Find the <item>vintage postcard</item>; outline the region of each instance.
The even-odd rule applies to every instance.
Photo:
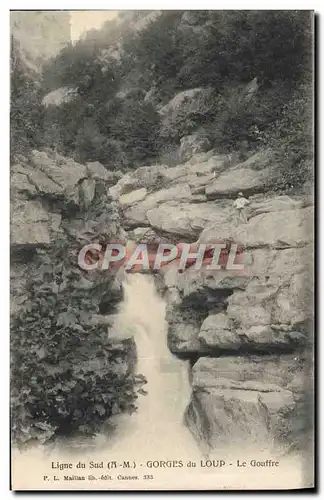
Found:
[[[11,489],[16,490],[278,490],[314,488],[314,157],[313,108],[314,12],[297,10],[45,11],[11,11],[11,160]]]

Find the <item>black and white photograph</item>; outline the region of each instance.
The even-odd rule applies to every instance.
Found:
[[[315,351],[314,288],[315,177],[314,146],[315,14],[309,10],[10,10],[10,400],[11,486],[13,491],[147,491],[297,490],[314,488]]]

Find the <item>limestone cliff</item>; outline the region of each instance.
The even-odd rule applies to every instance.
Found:
[[[31,64],[39,71],[45,61],[57,55],[70,41],[70,13],[67,11],[17,11],[10,12],[11,35],[18,41]]]
[[[220,241],[235,242],[244,248],[244,272],[196,270],[191,266],[182,273],[172,263],[164,269],[164,291],[167,302],[168,340],[170,350],[179,357],[191,360],[192,395],[186,413],[186,420],[193,433],[210,448],[249,438],[253,441],[273,441],[280,445],[303,447],[308,439],[300,437],[303,432],[311,433],[313,330],[313,195],[302,191],[286,194],[278,184],[277,168],[270,150],[263,150],[239,164],[234,157],[219,155],[213,151],[196,154],[189,161],[172,168],[162,165],[138,168],[132,175],[124,175],[109,192],[119,202],[123,216],[122,223],[131,238],[137,241],[178,241],[209,243]],[[241,190],[250,200],[247,224],[238,224],[235,219],[233,200]]]

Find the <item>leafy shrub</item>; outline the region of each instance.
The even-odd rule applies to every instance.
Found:
[[[181,45],[183,60],[183,64],[179,69],[177,78],[182,88],[191,88],[198,85],[206,86],[211,85],[219,91],[236,82],[247,82],[256,76],[267,82],[293,82],[298,81],[305,71],[310,70],[311,62],[311,13],[307,11],[224,11],[215,10],[207,12],[207,17],[199,19],[196,13],[196,26],[192,28],[186,27],[185,38]]]
[[[177,72],[182,63],[182,53],[180,45],[180,34],[177,29],[177,25],[181,19],[182,11],[164,11],[162,15],[158,15],[155,19],[150,21],[143,29],[137,32],[135,31],[131,37],[127,37],[124,41],[123,47],[128,64],[131,59],[132,61],[131,69],[135,65],[138,67],[143,75],[143,79],[152,84],[156,84],[165,91],[172,83],[170,98],[174,92],[174,85]]]
[[[37,74],[28,65],[24,59],[19,44],[13,38],[11,49],[11,86],[10,125],[11,149],[11,156],[18,154],[23,154],[31,148],[39,146],[42,129],[43,117],[43,108],[41,104],[40,93],[40,87],[37,81]]]
[[[77,161],[84,163],[88,161],[98,161],[105,165],[108,165],[110,169],[122,167],[126,165],[127,159],[121,142],[108,137],[101,133],[97,124],[92,119],[87,119],[81,126],[77,133],[75,144]]]
[[[69,435],[77,431],[90,434],[100,431],[102,424],[115,414],[126,411],[134,412],[136,398],[134,389],[135,377],[130,373],[119,373],[118,368],[127,360],[127,350],[125,345],[117,349],[105,340],[107,333],[106,328],[81,326],[72,314],[66,315],[69,325],[58,325],[58,319],[50,308],[50,300],[47,311],[43,306],[41,316],[37,305],[31,310],[19,317],[12,326],[12,348],[13,352],[12,367],[13,386],[12,395],[13,439],[23,443],[35,439],[46,441],[54,436]]]
[[[137,101],[130,97],[122,100],[116,99],[110,103],[107,114],[107,118],[109,125],[109,135],[114,139],[121,142],[124,150],[128,158],[128,163],[130,167],[135,163],[141,163],[148,157],[154,156],[157,151],[157,133],[160,117],[152,104],[141,101]]]
[[[123,99],[117,98],[108,100],[105,104],[92,102],[91,97],[79,95],[71,102],[65,103],[56,108],[50,107],[46,110],[43,139],[44,146],[51,146],[63,155],[71,156],[79,162],[98,161],[112,168],[132,167],[148,158],[154,157],[158,149],[157,134],[160,117],[152,104],[138,100],[138,94],[131,94]]]
[[[210,121],[205,127],[208,132],[208,136],[214,147],[224,152],[230,152],[247,148],[253,151],[259,146],[259,133],[266,128],[277,118],[277,111],[281,104],[283,99],[282,88],[273,91],[265,89],[260,90],[249,98],[246,93],[244,85],[236,85],[229,87],[220,94],[218,100],[215,104],[213,111],[214,115]]]
[[[313,161],[314,157],[313,140],[312,116],[313,112],[313,98],[308,85],[302,85],[291,94],[291,99],[283,104],[277,118],[274,122],[264,133],[260,138],[260,142],[269,145],[273,150],[280,170],[281,182],[288,187],[295,187],[300,186],[307,181],[312,181],[313,175]]]
[[[105,277],[92,282],[85,278],[75,264],[75,253],[68,254],[66,241],[56,244],[54,250],[48,255],[41,251],[39,273],[30,279],[27,288],[29,300],[21,314],[13,319],[11,327],[11,400],[13,440],[21,445],[33,441],[45,442],[63,435],[68,436],[74,433],[91,434],[98,432],[111,416],[123,412],[131,413],[136,410],[136,392],[144,382],[144,377],[134,375],[135,352],[134,343],[130,340],[115,344],[107,339],[107,326],[94,326],[84,318],[98,312],[100,299],[116,303],[116,293],[112,290],[110,281]]]

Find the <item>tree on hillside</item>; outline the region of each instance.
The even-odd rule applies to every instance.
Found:
[[[265,83],[277,81],[293,82],[304,76],[305,72],[310,71],[311,57],[311,18],[309,12],[293,11],[210,11],[208,21],[202,26],[200,31],[186,29],[186,42],[183,46],[184,54],[184,64],[177,75],[179,80],[185,87],[200,85],[212,85],[219,89],[230,82],[247,82],[256,76]]]
[[[138,27],[148,13],[131,12],[121,15],[118,22],[106,23],[101,30],[90,33],[75,45],[67,47],[44,69],[44,89],[52,78],[56,85],[74,86],[78,89],[79,99],[62,107],[55,119],[55,134],[61,129],[63,151],[83,159],[100,159],[106,164],[111,160],[114,165],[135,165],[148,160],[166,147],[178,145],[182,136],[203,127],[214,147],[221,151],[244,148],[250,153],[261,145],[261,137],[268,137],[283,108],[291,99],[300,83],[310,85],[312,58],[312,30],[310,13],[306,11],[165,11]],[[163,115],[163,122],[157,111],[158,105],[165,104],[178,92],[198,87],[211,90],[212,99],[200,109],[186,112],[185,106],[169,120]],[[252,100],[244,100],[243,95],[245,86],[257,77],[258,91]],[[53,113],[48,110],[46,126],[49,135]],[[154,99],[145,99],[146,92],[154,90]]]
[[[10,107],[10,125],[11,147],[11,156],[20,153],[24,153],[30,149],[38,146],[42,129],[43,117],[43,109],[40,98],[40,88],[37,79],[37,74],[30,66],[27,61],[18,42],[12,36],[11,53],[11,79],[10,96],[11,100]]]
[[[140,70],[142,74],[150,74],[150,84],[154,84],[161,87],[168,86],[173,83],[179,69],[183,65],[182,53],[180,43],[180,34],[177,29],[182,13],[178,11],[165,11],[156,19],[152,21],[140,32],[136,33],[125,42],[123,46],[126,56],[129,55]],[[170,95],[172,97],[172,90]]]

